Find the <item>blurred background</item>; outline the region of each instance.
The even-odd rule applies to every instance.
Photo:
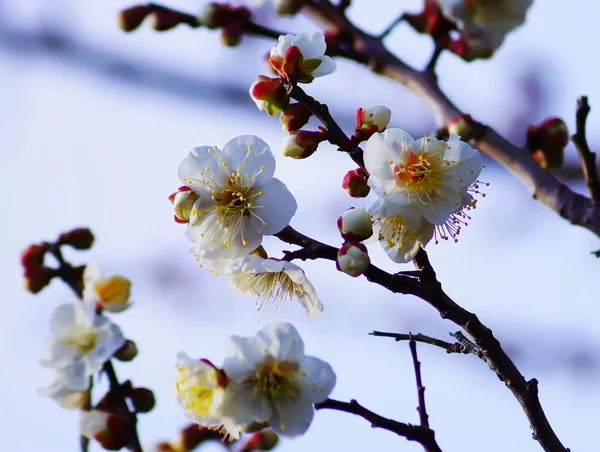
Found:
[[[22,290],[19,252],[31,242],[51,239],[76,226],[91,226],[97,238],[93,251],[66,255],[74,263],[97,262],[106,272],[124,274],[134,282],[134,308],[113,318],[141,351],[133,363],[116,363],[118,376],[154,390],[159,403],[154,413],[140,416],[139,429],[144,446],[172,438],[187,421],[172,397],[173,364],[178,351],[220,362],[224,355],[224,339],[231,334],[250,335],[278,316],[274,305],[260,319],[254,302],[231,293],[225,280],[196,267],[181,225],[174,224],[167,196],[178,188],[177,167],[193,146],[222,144],[240,134],[257,134],[271,144],[279,162],[276,174],[296,196],[300,208],[290,224],[302,232],[333,245],[341,243],[334,220],[348,207],[358,204],[341,189],[342,176],[353,167],[351,160],[326,146],[307,161],[284,160],[277,151],[284,134],[278,121],[258,111],[246,92],[257,75],[267,73],[263,59],[273,42],[248,37],[235,49],[221,46],[216,32],[182,28],[158,34],[147,26],[127,35],[116,24],[117,11],[132,4],[121,0],[86,1],[66,0],[0,0],[0,148],[5,161],[0,167],[0,192],[3,210],[0,240],[0,265],[4,304],[0,324],[1,383],[0,426],[5,451],[78,451],[78,415],[37,394],[37,389],[50,383],[51,372],[38,366],[53,309],[74,296],[57,281],[35,298]],[[480,178],[491,183],[458,244],[429,245],[429,255],[448,294],[492,328],[526,378],[537,377],[542,405],[559,438],[574,451],[593,450],[600,403],[599,261],[589,254],[600,247],[598,239],[583,229],[572,227],[534,200],[507,170],[490,162]],[[438,68],[441,85],[459,107],[523,145],[526,127],[552,115],[562,116],[573,132],[576,97],[588,94],[592,108],[587,127],[592,150],[599,145],[600,103],[598,64],[589,53],[600,7],[583,0],[561,1],[534,2],[525,25],[511,34],[492,60],[468,64],[451,55],[443,55]],[[360,278],[352,279],[336,271],[331,262],[306,262],[303,266],[326,308],[312,324],[296,304],[282,318],[293,322],[305,339],[307,352],[331,362],[339,377],[332,398],[347,400],[354,398],[379,414],[406,422],[418,423],[413,370],[407,344],[366,335],[373,330],[422,333],[446,339],[458,329],[417,298],[392,295]],[[448,355],[436,347],[418,346],[431,425],[443,450],[467,452],[540,451],[517,401],[488,368],[474,356]],[[393,110],[391,125],[418,135],[435,130],[431,117],[420,101],[403,87],[372,75],[352,62],[338,61],[338,71],[306,87],[307,92],[329,105],[342,126],[350,133],[356,108],[382,103]],[[371,428],[366,421],[342,412],[322,411],[304,437],[282,442],[281,451],[421,450],[419,445]],[[355,0],[348,14],[368,32],[379,33],[402,11],[419,11],[421,0],[399,2]],[[412,64],[424,65],[432,49],[429,39],[402,25],[387,39],[391,49]],[[267,4],[257,11],[258,21],[291,32],[317,29],[307,19],[278,19]],[[564,178],[573,189],[585,192],[574,148],[569,144]],[[391,271],[412,269],[392,264],[376,245],[370,252],[373,262]],[[167,5],[194,13],[200,10],[202,0],[170,0]],[[266,240],[271,255],[280,257],[281,243]]]

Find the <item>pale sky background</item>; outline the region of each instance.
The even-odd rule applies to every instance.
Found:
[[[339,188],[344,173],[353,167],[351,160],[326,146],[306,161],[285,160],[277,151],[284,134],[277,120],[257,111],[245,95],[234,105],[218,87],[230,84],[243,92],[264,69],[262,57],[273,43],[252,38],[236,49],[222,48],[214,31],[181,29],[159,35],[146,27],[128,36],[115,27],[117,10],[131,4],[123,1],[23,0],[0,3],[0,142],[4,163],[0,168],[0,193],[4,213],[0,236],[0,265],[4,298],[0,327],[1,357],[0,434],[3,450],[64,452],[78,450],[78,414],[39,396],[36,390],[50,382],[51,372],[39,366],[53,308],[75,298],[58,280],[36,298],[20,289],[19,251],[31,242],[53,239],[60,232],[80,225],[90,226],[98,238],[92,252],[67,254],[75,263],[97,262],[108,272],[123,274],[133,280],[135,307],[113,318],[138,345],[141,355],[132,363],[116,363],[119,378],[155,390],[158,402],[156,411],[140,416],[139,431],[144,445],[172,438],[187,421],[171,395],[174,359],[178,351],[220,362],[224,356],[224,339],[231,334],[250,335],[278,316],[273,308],[259,319],[254,302],[229,292],[226,281],[196,267],[181,225],[174,224],[167,196],[178,187],[177,166],[193,146],[224,143],[238,134],[257,134],[271,144],[278,160],[276,175],[285,182],[300,204],[291,226],[326,243],[341,243],[334,220],[348,207],[358,204]],[[530,197],[519,181],[497,165],[480,176],[491,184],[458,244],[429,245],[428,252],[447,293],[494,330],[527,378],[538,378],[542,404],[559,438],[573,451],[595,450],[594,435],[600,415],[600,350],[598,261],[588,253],[600,247],[600,241],[585,230],[572,227]],[[390,294],[361,278],[353,279],[337,272],[331,262],[307,262],[302,265],[326,308],[311,324],[298,305],[282,318],[293,322],[304,338],[307,352],[331,362],[339,379],[331,397],[342,400],[354,398],[381,415],[417,424],[413,370],[407,345],[366,335],[372,330],[423,333],[445,338],[458,329],[418,298]],[[538,119],[559,114],[573,129],[576,97],[586,93],[590,98],[589,136],[597,144],[600,119],[600,89],[597,62],[589,56],[600,7],[584,0],[560,1],[535,2],[525,26],[511,34],[493,60],[468,64],[448,54],[442,57],[438,70],[442,85],[462,109],[506,132],[525,103],[514,84],[532,66],[542,66],[549,90]],[[517,401],[489,369],[473,356],[451,355],[424,345],[419,348],[431,424],[444,451],[478,452],[539,451]],[[349,133],[355,108],[382,103],[393,109],[392,126],[424,131],[432,126],[430,117],[419,101],[400,86],[374,76],[351,63],[339,61],[339,71],[306,87],[308,92],[332,107]],[[366,421],[343,412],[321,411],[306,436],[282,442],[279,451],[421,450],[420,446],[371,427]],[[154,67],[178,75],[180,89],[157,90],[169,77],[133,73],[129,84],[109,75],[127,69],[122,66],[97,68],[92,61],[77,62],[48,41],[51,51],[14,41],[14,30],[24,34],[58,32],[137,67]],[[349,14],[368,31],[379,32],[402,10],[417,11],[420,0],[400,2],[355,0]],[[401,26],[390,38],[390,46],[409,62],[425,62],[430,50],[428,40]],[[372,261],[390,271],[412,268],[392,264],[376,245],[371,251]],[[276,27],[286,30],[314,29],[307,21],[282,20]],[[167,4],[195,12],[199,1],[174,0]],[[281,245],[274,239],[265,241],[272,256],[280,256]],[[194,88],[196,80],[205,80],[207,90]]]

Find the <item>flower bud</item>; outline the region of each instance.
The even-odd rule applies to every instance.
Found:
[[[190,451],[195,450],[198,446],[207,441],[214,440],[223,440],[222,434],[218,431],[212,428],[201,426],[197,424],[190,424],[179,432],[178,438],[171,445],[174,451]]]
[[[156,31],[162,32],[170,30],[178,26],[179,24],[184,23],[184,18],[180,12],[174,11],[166,9],[160,9],[158,10],[153,10],[149,15],[151,23],[151,27]]]
[[[535,160],[545,169],[556,169],[562,166],[564,155],[564,148],[568,143],[570,138],[567,126],[562,119],[555,117],[551,117],[546,119],[537,126],[529,126],[526,139],[526,145]]]
[[[178,449],[171,444],[166,442],[162,442],[155,444],[152,449],[152,452],[177,452],[188,451],[188,449]]]
[[[495,49],[491,47],[477,36],[469,33],[463,32],[458,39],[449,41],[447,48],[465,61],[469,62],[478,59],[488,59],[493,56]]]
[[[56,270],[43,266],[41,267],[34,267],[26,268],[24,276],[23,275],[22,285],[24,289],[34,294],[38,293],[51,282],[52,278],[56,276]]]
[[[391,110],[384,106],[380,105],[376,105],[365,109],[359,108],[356,113],[355,120],[356,122],[355,135],[362,140],[366,140],[375,133],[384,131],[388,124],[391,118]]]
[[[261,75],[257,77],[256,82],[252,84],[249,91],[251,97],[260,111],[266,111],[269,116],[272,116],[281,110],[288,107],[290,100],[290,96],[289,95],[283,86],[283,81],[279,78],[273,78]]]
[[[189,222],[191,211],[195,202],[197,201],[199,197],[193,190],[186,186],[181,186],[178,191],[171,194],[168,199],[173,204],[174,210],[174,218],[175,222],[185,224]]]
[[[241,450],[241,452],[264,451],[269,451],[275,448],[279,442],[279,437],[277,433],[271,429],[267,428],[251,435],[251,436]]]
[[[280,118],[283,128],[287,132],[294,132],[300,130],[309,120],[312,114],[302,103],[295,103],[290,105],[282,111]]]
[[[64,245],[69,245],[75,249],[80,250],[87,250],[91,248],[93,244],[95,238],[93,234],[89,228],[77,228],[68,232],[60,234],[58,240],[59,244]]]
[[[444,38],[454,28],[454,24],[442,14],[442,12],[438,4],[437,0],[426,0],[423,12],[416,14],[405,14],[404,16],[406,20],[417,32],[427,34],[431,36],[436,40]]]
[[[45,254],[48,249],[48,243],[42,243],[40,244],[33,244],[24,249],[21,254],[21,265],[25,270],[34,268],[38,268],[43,266]]]
[[[367,183],[368,177],[362,168],[357,168],[356,170],[352,170],[347,173],[344,177],[342,184],[342,186],[344,189],[351,197],[358,198],[366,197],[370,192],[370,188]]]
[[[291,16],[297,14],[302,7],[306,2],[306,0],[275,0],[274,5],[276,13],[281,16]]]
[[[370,259],[368,255],[367,248],[362,244],[358,242],[347,241],[342,245],[337,254],[336,266],[338,270],[343,272],[353,277],[356,277],[364,273],[367,269],[370,263]]]
[[[466,114],[461,114],[461,115],[451,118],[447,125],[447,129],[449,134],[454,134],[459,135],[462,139],[462,141],[468,141],[473,138],[475,122],[470,115]]]
[[[133,360],[137,356],[138,352],[138,349],[134,341],[127,339],[121,348],[115,352],[114,357],[118,360],[124,362],[129,362]]]
[[[81,411],[80,426],[81,434],[90,439],[94,439],[100,443],[105,450],[119,450],[128,445],[128,435],[126,422],[120,417],[114,414],[97,410]]]
[[[224,45],[230,47],[234,47],[238,45],[241,41],[243,35],[244,29],[243,23],[238,22],[234,22],[223,27],[220,36],[220,42]]]
[[[281,145],[281,151],[284,156],[296,159],[303,159],[308,157],[316,151],[319,144],[326,139],[327,130],[321,127],[319,131],[310,131],[302,130],[290,133],[283,141]]]
[[[121,11],[118,17],[118,23],[120,28],[125,32],[129,32],[133,31],[139,27],[150,13],[151,9],[146,6],[139,5],[128,8]]]
[[[337,223],[338,228],[342,236],[346,240],[360,242],[367,239],[373,235],[372,221],[370,215],[366,212],[363,206],[356,208],[352,207],[347,210],[338,218]]]
[[[138,387],[133,389],[129,394],[129,397],[136,411],[140,413],[147,413],[151,411],[155,406],[155,397],[153,393],[150,389]]]
[[[206,4],[197,18],[200,23],[207,28],[212,29],[223,28],[235,22],[239,22],[245,24],[251,17],[250,11],[244,6],[237,7],[226,4],[221,4],[213,2]]]

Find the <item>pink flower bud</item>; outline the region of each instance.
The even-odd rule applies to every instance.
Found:
[[[260,111],[266,111],[269,116],[271,116],[288,107],[290,100],[290,96],[289,95],[283,86],[283,81],[279,78],[272,78],[262,75],[257,77],[256,82],[252,84],[249,91],[251,97]]]
[[[351,197],[358,198],[366,197],[370,192],[370,188],[367,183],[368,177],[362,168],[357,168],[356,170],[352,170],[347,173],[344,177],[342,184],[342,186],[344,189]]]
[[[356,113],[356,125],[355,134],[359,136],[362,140],[365,140],[375,133],[384,131],[388,124],[391,118],[391,110],[384,106],[380,105],[376,105],[365,109],[359,108]]]
[[[60,234],[58,241],[61,244],[65,245],[69,245],[78,250],[87,250],[91,248],[95,238],[93,234],[89,228],[77,228],[72,230],[65,233]]]
[[[312,114],[302,103],[295,103],[290,105],[282,111],[280,118],[283,127],[286,132],[292,132],[300,130],[309,120]]]
[[[356,208],[352,207],[347,210],[338,218],[337,223],[338,228],[342,236],[346,240],[360,242],[367,239],[373,235],[372,221],[370,215],[366,212],[363,206]]]
[[[291,157],[295,159],[303,159],[308,157],[316,151],[319,143],[325,140],[327,131],[323,128],[318,131],[310,131],[302,130],[290,133],[283,141],[281,145],[282,154],[287,157]]]
[[[151,9],[146,6],[138,5],[125,9],[121,11],[118,17],[118,22],[119,26],[123,31],[128,32],[133,31],[139,27],[150,13]]]
[[[26,268],[22,281],[22,285],[24,289],[34,294],[38,293],[50,283],[53,277],[57,276],[56,270],[46,267],[40,266],[42,267],[32,267]]]
[[[175,222],[180,223],[187,224],[189,221],[194,203],[198,200],[199,196],[187,186],[183,186],[178,189],[178,191],[171,194],[168,199],[173,204],[174,210],[174,218]]]
[[[367,248],[362,244],[357,242],[347,241],[342,245],[337,254],[336,266],[338,270],[343,272],[353,277],[356,277],[364,273],[368,268],[370,263],[370,259],[368,255]]]
[[[556,117],[552,117],[546,119],[537,126],[530,126],[527,131],[527,138],[526,145],[535,160],[545,169],[556,169],[561,167],[564,159],[564,148],[568,143],[570,138],[567,126],[562,119]]]
[[[48,244],[44,243],[39,244],[32,244],[22,251],[21,256],[21,263],[22,267],[26,270],[35,268],[39,268],[43,266],[45,254],[48,249]]]
[[[120,417],[112,413],[96,410],[89,411],[81,411],[80,426],[81,434],[90,439],[94,439],[100,443],[105,450],[119,450],[128,445],[128,435],[126,422]]]
[[[269,451],[273,449],[278,445],[279,441],[279,437],[276,432],[269,428],[268,428],[252,434],[240,452],[265,451]]]
[[[447,128],[449,133],[459,135],[463,141],[468,141],[473,138],[474,128],[475,122],[469,114],[463,114],[452,118],[448,123]]]
[[[234,47],[238,45],[241,41],[243,35],[244,29],[244,24],[241,22],[234,22],[223,27],[220,36],[220,40],[223,45],[230,47]]]

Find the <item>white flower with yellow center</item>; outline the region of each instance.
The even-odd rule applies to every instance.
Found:
[[[468,38],[469,45],[484,48],[491,54],[502,44],[507,33],[524,23],[528,9],[532,4],[532,0],[437,0],[444,14],[456,23],[460,32]]]
[[[248,135],[235,138],[227,143],[222,151],[214,147],[204,146],[193,149],[179,167],[179,176],[184,184],[193,190],[199,197],[191,209],[186,234],[196,245],[196,254],[203,254],[203,258],[212,259],[219,257],[234,259],[246,255],[260,245],[263,235],[275,234],[288,225],[297,208],[296,201],[283,182],[273,177],[275,166],[275,159],[267,144],[258,137]]]
[[[412,260],[421,247],[425,247],[434,235],[435,226],[424,219],[415,208],[399,205],[379,199],[368,209],[373,218],[374,234],[389,258],[398,263],[405,263]]]
[[[126,342],[120,328],[104,316],[96,314],[95,302],[84,301],[74,304],[65,304],[56,308],[51,321],[51,327],[52,337],[48,340],[46,348],[46,355],[41,364],[56,370],[58,382],[66,388],[72,390],[85,391],[89,386],[89,377],[99,372],[106,361]]]
[[[88,401],[88,395],[87,391],[83,391],[73,390],[66,387],[59,380],[55,380],[52,384],[39,390],[40,395],[51,398],[61,405],[63,408],[72,409],[78,409],[83,407]]]
[[[364,152],[365,167],[370,174],[368,184],[381,199],[403,206],[414,207],[426,220],[435,225],[443,225],[452,220],[452,215],[469,208],[475,204],[468,192],[479,193],[477,178],[483,167],[480,152],[461,141],[457,135],[451,135],[448,142],[443,141],[427,136],[415,141],[402,129],[388,129],[384,132],[375,134],[367,141]]]
[[[84,272],[83,277],[84,287],[83,298],[96,303],[97,307],[110,312],[121,312],[125,310],[130,306],[129,297],[130,297],[131,283],[127,278],[119,275],[113,275],[109,277],[103,277],[98,267],[94,265],[87,265]]]
[[[195,423],[208,427],[219,427],[222,423],[222,415],[221,410],[227,379],[224,373],[206,360],[194,360],[184,353],[177,354],[175,390],[177,401],[181,404],[187,417]]]
[[[309,319],[313,319],[319,311],[323,311],[323,306],[319,299],[313,286],[308,280],[303,270],[293,263],[275,259],[269,259],[254,255],[241,258],[233,262],[231,266],[231,272],[228,278],[231,287],[235,291],[245,295],[259,296],[259,310],[265,307],[268,301],[278,303],[278,310],[280,314],[283,308],[292,300],[298,301],[305,309]]]
[[[228,343],[228,355],[222,367],[229,379],[223,407],[223,415],[239,425],[249,425],[259,423],[266,423],[280,435],[290,437],[298,436],[306,432],[312,421],[314,413],[314,404],[325,401],[335,386],[336,376],[329,364],[317,358],[305,355],[303,342],[296,329],[290,323],[274,322],[262,329],[253,337],[230,336]]]

